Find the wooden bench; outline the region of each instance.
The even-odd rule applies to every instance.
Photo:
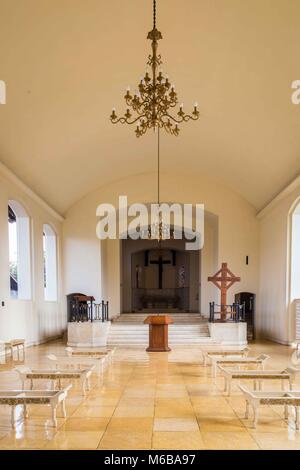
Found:
[[[294,408],[295,412],[295,425],[297,430],[299,430],[300,418],[300,391],[252,391],[246,388],[247,387],[240,386],[240,389],[244,395],[246,400],[246,406],[245,419],[249,419],[249,409],[251,405],[253,412],[253,428],[257,427],[259,408],[260,405],[284,405],[284,413],[285,419],[288,419],[288,411],[289,407]]]
[[[103,380],[104,367],[106,358],[104,357],[96,357],[90,358],[92,357],[74,356],[57,356],[54,354],[50,354],[46,357],[55,365],[55,369],[59,369],[64,368],[64,369],[69,368],[85,369],[94,366],[98,374],[99,379]]]
[[[231,383],[233,379],[244,380],[253,380],[254,386],[254,390],[256,390],[258,384],[260,391],[262,388],[263,381],[268,380],[280,380],[282,390],[284,390],[284,384],[287,380],[290,389],[292,389],[292,385],[294,381],[296,376],[300,371],[300,369],[297,369],[290,367],[282,371],[278,370],[259,370],[255,371],[247,370],[241,370],[226,368],[219,364],[218,367],[219,370],[224,377],[225,382],[225,386],[224,391],[227,392],[228,396],[231,394]]]
[[[12,358],[13,358],[13,354],[15,348],[16,349],[18,354],[18,358],[19,358],[20,348],[22,348],[23,356],[24,358],[25,354],[25,340],[23,339],[13,339],[9,341],[1,341],[1,343],[4,347],[5,351],[5,356],[8,350],[9,351]]]
[[[259,368],[264,369],[265,362],[271,357],[262,353],[260,356],[254,357],[243,357],[239,358],[230,356],[226,357],[212,356],[211,358],[208,354],[208,358],[211,359],[212,367],[212,376],[216,379],[217,371],[217,366],[221,364],[222,365],[235,365],[242,366],[255,365]]]
[[[112,364],[115,351],[115,348],[109,349],[77,349],[70,347],[66,347],[65,349],[67,352],[68,356],[73,357],[71,356],[92,357],[90,358],[99,357],[103,357],[107,358],[108,362]]]
[[[58,389],[62,389],[62,380],[67,379],[71,381],[74,380],[79,380],[80,382],[83,396],[86,396],[86,391],[90,391],[90,379],[94,366],[87,369],[58,370],[48,369],[33,370],[28,367],[24,366],[19,366],[14,369],[17,372],[22,383],[22,388],[24,391],[26,381],[29,379],[31,391],[33,388],[33,384],[34,380],[49,380],[53,382],[53,387],[54,391],[58,385]]]
[[[249,352],[249,348],[247,347],[239,350],[237,349],[227,349],[221,348],[217,349],[210,349],[202,350],[203,362],[204,366],[207,366],[208,360],[215,356],[225,357],[230,356],[245,357],[247,356]]]
[[[57,407],[60,403],[63,417],[66,418],[66,413],[65,402],[68,391],[71,387],[71,385],[62,390],[54,391],[32,391],[22,390],[20,391],[16,390],[12,391],[0,390],[0,405],[7,405],[11,406],[11,424],[14,429],[15,425],[15,407],[21,404],[24,408],[24,419],[28,418],[28,405],[47,405],[51,406],[52,414],[52,421],[53,427],[57,427]]]

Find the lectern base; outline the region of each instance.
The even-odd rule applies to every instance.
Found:
[[[157,348],[148,347],[146,350],[146,352],[170,352],[171,350],[171,348],[169,347],[163,349],[161,348],[157,349]]]

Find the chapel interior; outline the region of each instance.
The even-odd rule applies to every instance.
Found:
[[[109,0],[0,0],[0,450],[300,450],[300,141],[299,0],[265,0]],[[127,197],[128,222],[132,228],[135,204],[176,206],[185,215],[186,206],[201,207],[201,226],[195,212],[182,219],[182,228],[171,218],[167,225],[162,216],[139,225],[138,238],[120,229],[120,197]],[[108,221],[116,219],[118,237],[99,237],[104,204]],[[200,240],[192,250],[186,246]]]

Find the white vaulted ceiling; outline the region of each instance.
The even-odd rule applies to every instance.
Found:
[[[134,88],[144,70],[150,44],[146,39],[147,32],[152,28],[152,0],[0,0],[0,78],[7,84],[7,104],[0,107],[0,160],[60,213],[64,213],[74,202],[101,185],[123,177],[155,170],[155,143],[153,133],[136,140],[133,128],[111,125],[109,118],[112,106],[123,109],[123,96],[128,83]],[[207,175],[234,189],[259,210],[300,172],[300,107],[291,103],[291,82],[300,78],[299,46],[300,42],[300,0],[158,0],[158,26],[164,38],[159,47],[165,63],[164,69],[175,83],[180,99],[188,110],[197,99],[202,116],[199,122],[183,125],[179,138],[162,135],[162,167],[164,172],[179,171],[184,179],[191,174]]]

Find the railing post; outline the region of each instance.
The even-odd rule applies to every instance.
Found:
[[[210,302],[210,311],[209,322],[212,322],[210,323],[214,322],[214,307],[215,303],[214,302]]]
[[[90,306],[90,310],[91,322],[93,322],[93,302],[91,299]]]
[[[101,321],[104,322],[105,320],[105,305],[103,300],[102,299],[101,306]]]
[[[106,304],[106,321],[110,320],[109,319],[109,301],[107,301]]]

